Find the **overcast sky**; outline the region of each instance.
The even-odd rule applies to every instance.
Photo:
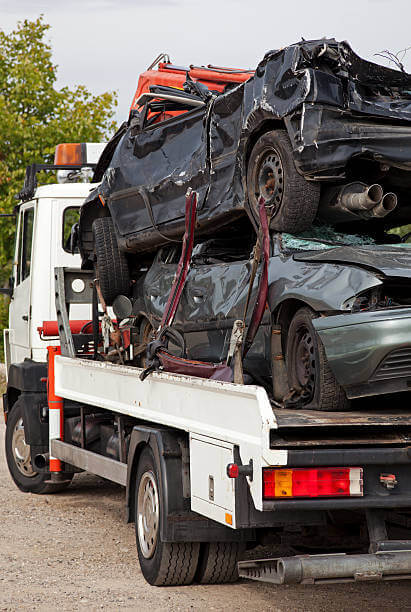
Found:
[[[0,27],[7,32],[15,28],[18,20],[37,18],[41,12],[52,27],[49,36],[54,52],[54,61],[58,66],[58,86],[84,84],[95,94],[108,90],[118,90],[117,121],[125,120],[136,87],[138,76],[160,52],[167,52],[175,64],[213,64],[237,67],[254,68],[267,50],[281,47],[299,40],[326,36],[349,41],[355,51],[365,58],[385,63],[372,55],[386,48],[396,52],[411,45],[411,4],[409,0],[195,0],[0,0]],[[405,68],[411,72],[411,49],[404,59]]]

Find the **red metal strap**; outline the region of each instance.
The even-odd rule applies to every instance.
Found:
[[[181,295],[184,288],[190,265],[194,239],[194,234],[196,218],[196,213],[198,198],[197,192],[193,191],[186,193],[185,224],[185,230],[182,247],[182,251],[174,281],[170,293],[163,315],[160,328],[171,325],[178,307]]]

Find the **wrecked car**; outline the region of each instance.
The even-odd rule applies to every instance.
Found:
[[[336,233],[331,227],[313,227],[300,237],[278,232],[272,238],[269,265],[268,307],[255,340],[244,362],[244,371],[252,382],[270,387],[275,400],[296,407],[332,411],[348,410],[351,399],[408,391],[411,379],[411,247],[394,232],[385,235],[393,244],[378,244],[372,236]],[[238,234],[219,239],[198,240],[193,252],[191,267],[173,326],[184,336],[188,358],[218,363],[226,359],[234,320],[242,318],[247,295],[252,261],[250,253],[253,242],[251,234],[244,233],[240,241]],[[132,294],[133,314],[140,329],[140,342],[149,342],[160,322],[176,272],[180,248],[175,246],[161,248],[147,271],[135,282]],[[286,394],[282,396],[276,384],[275,363],[271,341],[272,324],[280,326],[282,350],[284,356],[288,381]],[[255,279],[253,299],[259,282]]]
[[[118,293],[127,292],[129,279],[121,269],[139,264],[141,254],[152,253],[171,241],[180,240],[184,231],[184,205],[187,188],[195,189],[199,195],[197,235],[213,236],[240,217],[247,216],[257,224],[256,204],[259,196],[263,194],[271,214],[271,230],[299,233],[310,227],[316,217],[332,223],[372,219],[408,212],[411,177],[411,75],[366,61],[357,56],[347,43],[324,39],[301,42],[267,53],[251,77],[222,91],[209,90],[203,83],[188,76],[183,90],[171,87],[151,85],[137,100],[128,120],[108,145],[95,171],[94,180],[102,183],[88,197],[81,210],[79,241],[84,267],[92,267],[94,258],[93,222],[104,217],[104,236],[116,241],[122,254],[110,266],[119,266]]]

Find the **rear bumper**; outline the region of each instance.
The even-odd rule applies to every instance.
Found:
[[[389,310],[339,315],[316,319],[313,323],[324,346],[328,361],[338,382],[343,386],[349,398],[411,390],[411,309]]]

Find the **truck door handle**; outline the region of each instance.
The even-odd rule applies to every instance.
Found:
[[[26,314],[24,315],[22,315],[22,319],[27,322],[28,322],[28,315]]]

